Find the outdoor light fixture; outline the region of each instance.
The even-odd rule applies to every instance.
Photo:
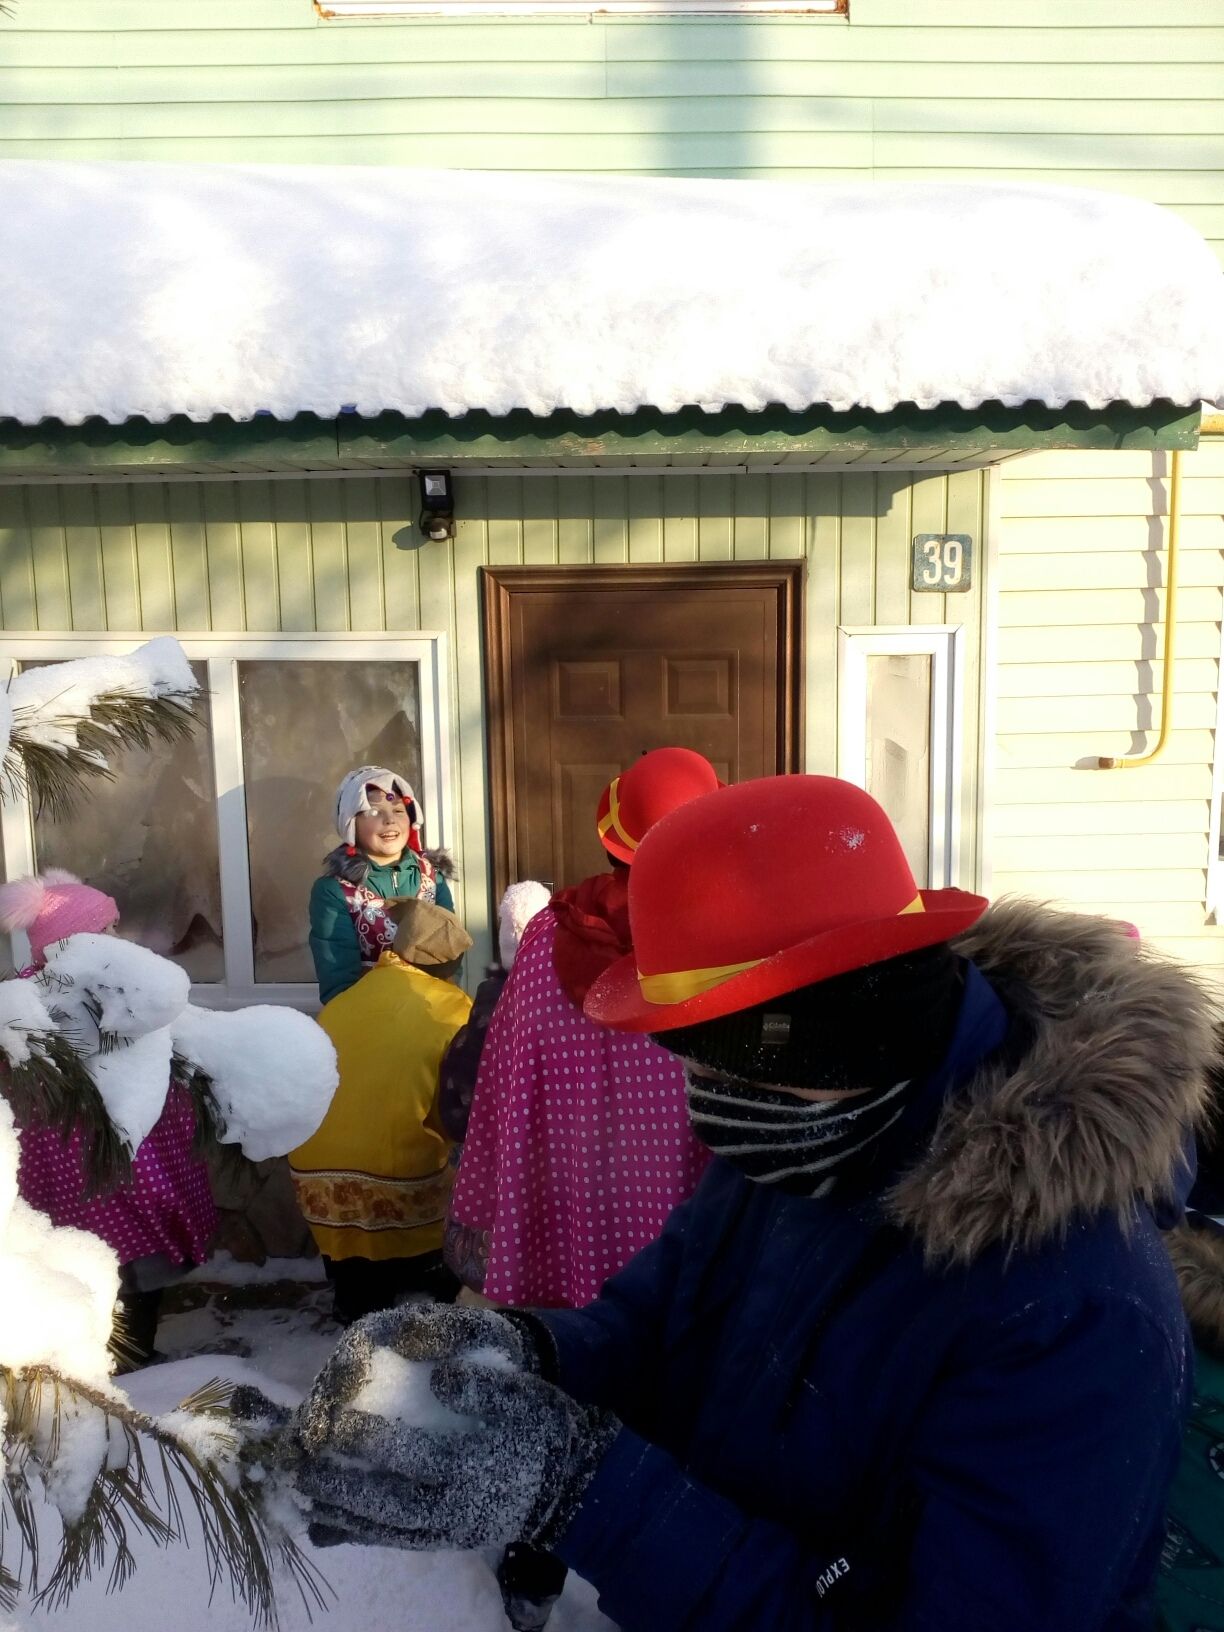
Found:
[[[442,541],[455,536],[453,483],[450,472],[445,470],[420,470],[418,474],[422,507],[418,525],[422,534],[431,541]]]

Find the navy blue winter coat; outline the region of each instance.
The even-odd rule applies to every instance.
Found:
[[[1178,972],[1141,953],[1106,924],[1036,908],[996,907],[962,945],[973,958],[953,1046],[866,1187],[815,1200],[781,1195],[716,1161],[697,1195],[586,1310],[541,1312],[557,1343],[560,1383],[577,1398],[610,1407],[625,1423],[556,1550],[597,1587],[603,1609],[627,1632],[1132,1632],[1154,1626],[1153,1584],[1190,1382],[1189,1347],[1175,1283],[1152,1213],[1175,1195],[1185,1128],[1197,1112],[1212,1041],[1201,994]]]

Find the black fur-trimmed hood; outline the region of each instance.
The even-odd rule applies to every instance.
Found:
[[[1215,1043],[1211,1002],[1191,974],[1136,944],[1108,921],[1025,902],[1007,901],[991,907],[976,926],[954,944],[987,977],[1032,1041],[1017,1064],[987,1066],[944,1106],[927,1152],[900,1180],[887,1200],[892,1219],[919,1236],[931,1261],[969,1263],[994,1244],[1025,1251],[1060,1237],[1074,1219],[1110,1211],[1126,1226],[1137,1199],[1153,1206],[1172,1197],[1184,1172],[1184,1135],[1203,1115]]]
[[[364,852],[341,843],[323,858],[322,864],[325,875],[358,887],[364,885],[372,864]],[[457,875],[451,854],[444,850],[426,850],[423,858],[430,863],[436,873],[450,881]]]

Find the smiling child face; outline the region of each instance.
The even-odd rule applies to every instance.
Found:
[[[372,858],[382,860],[396,860],[402,853],[408,841],[410,823],[404,799],[396,793],[389,793],[378,787],[371,786],[365,791],[370,810],[356,817],[355,834],[358,846]]]

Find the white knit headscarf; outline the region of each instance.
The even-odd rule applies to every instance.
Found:
[[[356,768],[344,778],[336,792],[335,825],[342,842],[350,846],[356,843],[356,818],[371,811],[366,789],[373,785],[388,794],[398,794],[405,800],[410,824],[408,847],[419,853],[421,849],[421,823],[419,806],[412,788],[404,777],[385,767],[368,765]]]

